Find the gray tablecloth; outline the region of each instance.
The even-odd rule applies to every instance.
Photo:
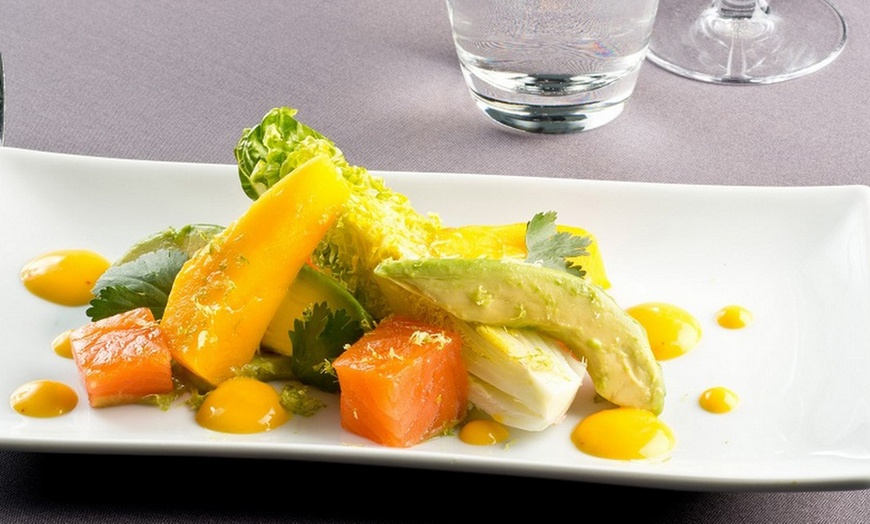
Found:
[[[614,122],[588,133],[565,136],[537,136],[504,130],[483,117],[469,98],[457,65],[443,1],[360,0],[355,2],[104,0],[3,0],[0,4],[0,46],[6,73],[6,146],[96,156],[230,164],[241,129],[256,123],[272,106],[298,107],[301,119],[334,139],[352,163],[378,170],[479,173],[654,182],[741,185],[787,185],[868,184],[870,156],[870,12],[862,0],[836,0],[849,22],[849,40],[843,54],[825,69],[803,78],[770,86],[721,86],[690,81],[646,64],[626,111]],[[194,458],[117,457],[33,453],[0,450],[0,520],[12,522],[375,522],[456,520],[468,512],[507,521],[522,512],[547,518],[566,513],[572,518],[592,518],[606,500],[605,513],[652,522],[865,522],[870,520],[870,492],[770,493],[704,493],[663,491],[522,478],[313,463]],[[433,489],[440,493],[436,501],[426,494]]]

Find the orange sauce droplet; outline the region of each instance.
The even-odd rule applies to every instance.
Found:
[[[724,307],[717,312],[716,319],[719,325],[728,329],[739,329],[749,326],[753,321],[753,316],[751,312],[742,306],[736,305],[729,305]]]
[[[702,332],[699,322],[692,315],[682,308],[670,304],[659,302],[650,302],[630,307],[626,311],[643,326],[647,334],[653,354],[657,360],[666,360],[678,357],[690,351],[699,343]]]
[[[702,393],[699,399],[699,403],[703,409],[709,412],[719,414],[727,413],[735,409],[739,403],[739,399],[738,395],[729,389],[724,387],[719,386],[708,389]]]
[[[236,377],[223,382],[210,392],[198,410],[195,417],[198,424],[214,431],[229,433],[255,433],[273,430],[286,422],[291,417],[281,404],[278,392],[269,384],[247,377]]]
[[[16,412],[30,417],[45,418],[59,416],[71,411],[78,405],[78,396],[74,390],[65,384],[50,380],[37,380],[25,384],[17,388],[10,397],[10,405]]]
[[[59,335],[52,341],[51,346],[54,352],[58,355],[65,358],[72,359],[73,357],[72,352],[72,348],[70,340],[70,334],[73,330],[67,330]]]
[[[574,428],[571,434],[572,441],[579,450],[587,454],[602,458],[620,460],[634,460],[657,459],[667,456],[675,447],[675,437],[672,430],[652,412],[638,408],[618,407],[597,412],[581,420]]]
[[[462,442],[472,445],[482,446],[496,444],[504,442],[509,438],[509,430],[502,424],[493,420],[483,419],[478,419],[470,421],[463,425],[459,433],[459,437]]]
[[[31,260],[25,264],[20,273],[20,280],[31,293],[45,300],[64,306],[80,306],[88,304],[93,297],[92,290],[97,280],[109,266],[110,262],[99,254],[86,250],[59,250],[44,254]]]

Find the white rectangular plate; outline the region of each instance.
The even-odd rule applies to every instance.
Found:
[[[312,418],[297,417],[272,432],[250,435],[217,434],[197,426],[190,411],[181,406],[165,411],[139,405],[91,410],[84,401],[71,414],[49,420],[21,417],[5,401],[0,409],[0,447],[36,451],[225,456],[326,461],[518,475],[686,490],[777,490],[856,489],[870,486],[870,283],[870,190],[866,187],[763,188],[668,185],[475,175],[379,172],[393,188],[407,194],[420,212],[437,212],[447,224],[527,222],[538,211],[556,210],[559,222],[584,227],[597,236],[612,283],[611,293],[622,306],[657,300],[684,307],[702,323],[703,335],[700,345],[683,357],[661,363],[669,392],[662,418],[675,432],[678,446],[667,460],[652,462],[612,461],[584,455],[570,443],[570,430],[585,415],[599,408],[587,383],[564,422],[541,433],[514,431],[508,446],[475,447],[447,435],[408,449],[386,449],[340,429],[336,397],[328,397],[330,406]],[[66,308],[43,302],[26,292],[19,280],[19,269],[32,257],[60,248],[86,248],[116,258],[137,240],[165,228],[197,222],[225,224],[237,217],[249,203],[239,185],[235,166],[166,163],[71,156],[0,148],[0,334],[0,391],[8,397],[16,387],[35,379],[63,380],[85,396],[72,362],[54,355],[49,344],[58,333],[86,322],[84,308]],[[701,410],[696,399],[704,389],[721,384],[739,394],[741,405],[728,415],[713,415]],[[739,304],[753,311],[756,323],[744,330],[725,330],[714,323],[715,312],[727,304]]]

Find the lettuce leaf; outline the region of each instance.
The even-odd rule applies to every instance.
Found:
[[[248,197],[255,200],[274,184],[298,166],[318,154],[324,154],[330,157],[338,167],[347,165],[342,153],[336,148],[332,142],[316,131],[293,118],[298,110],[281,106],[272,110],[264,116],[261,123],[251,128],[246,128],[234,149],[234,154],[238,164],[238,172],[242,188]]]

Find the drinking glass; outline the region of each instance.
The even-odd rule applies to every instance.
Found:
[[[671,72],[700,81],[736,84],[767,84],[792,79],[816,71],[834,60],[842,50],[846,42],[847,28],[843,15],[826,0],[659,0],[659,8],[648,55],[650,61]]]
[[[460,66],[471,95],[481,110],[494,120],[510,127],[536,133],[565,133],[592,129],[610,122],[620,114],[633,91],[644,60],[652,31],[658,0],[447,0],[448,13]]]

